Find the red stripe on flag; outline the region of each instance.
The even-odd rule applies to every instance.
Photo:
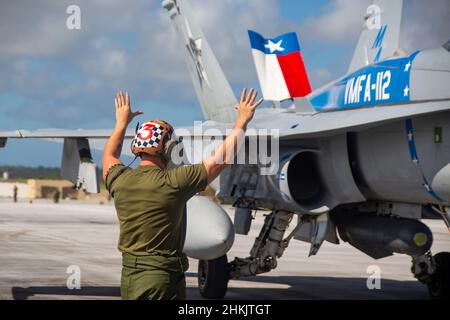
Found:
[[[301,53],[302,52],[295,52],[285,55],[276,55],[285,80],[288,89],[292,98],[299,97],[303,97],[307,95],[311,92],[311,87],[308,78],[306,70]]]

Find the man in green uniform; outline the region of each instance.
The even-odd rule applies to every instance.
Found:
[[[165,122],[156,120],[147,122],[140,126],[132,143],[132,152],[141,158],[141,163],[135,170],[127,167],[119,160],[126,129],[131,121],[143,112],[131,112],[129,95],[119,92],[116,97],[116,126],[105,147],[102,160],[103,168],[103,176],[108,190],[113,197],[120,225],[120,232],[118,248],[122,253],[122,264],[121,293],[122,299],[186,299],[185,271],[188,267],[188,260],[182,251],[184,240],[183,212],[187,201],[197,193],[205,189],[207,185],[217,177],[228,164],[232,163],[235,155],[243,143],[245,131],[262,99],[256,102],[257,93],[252,88],[249,93],[244,89],[237,109],[239,116],[231,133],[211,156],[200,164],[179,167],[171,170],[165,169],[169,159],[171,147],[175,144],[171,139],[173,128]]]

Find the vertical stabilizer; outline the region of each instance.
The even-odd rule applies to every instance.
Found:
[[[237,104],[237,100],[218,62],[193,14],[187,0],[164,0],[161,5],[168,10],[171,20],[175,28],[179,40],[183,47],[183,52],[194,87],[204,115],[206,119],[224,122],[233,122],[235,118],[235,111],[233,107]]]
[[[305,97],[311,92],[311,88],[303,59],[299,42],[296,33],[293,32],[285,34],[273,39],[266,39],[258,33],[249,30],[249,37],[256,69],[260,84],[265,100],[280,101],[289,99]]]
[[[361,34],[351,62],[348,71],[350,73],[369,65],[393,56],[399,47],[399,40],[402,11],[402,0],[374,0],[372,5],[368,7],[364,18],[363,29]]]

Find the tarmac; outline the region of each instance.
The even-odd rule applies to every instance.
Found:
[[[18,203],[12,203],[11,199],[1,199],[0,204],[0,242],[2,246],[0,253],[0,299],[120,299],[121,256],[117,249],[118,223],[113,205],[90,202],[63,201],[57,205],[44,199],[30,203],[23,200]],[[402,255],[396,255],[379,260],[374,260],[344,242],[339,245],[324,243],[318,254],[308,258],[309,243],[293,240],[278,263],[278,268],[266,274],[230,281],[226,299],[409,299],[428,299],[427,288],[414,279],[410,271],[410,257]],[[246,257],[263,223],[263,213],[258,212],[248,236],[237,235],[234,245],[229,254],[229,261],[236,256]],[[433,253],[450,250],[450,236],[443,222],[438,220],[426,221],[434,234]],[[201,299],[197,286],[197,262],[190,258],[190,267],[187,273],[187,299]],[[380,289],[368,289],[368,267],[376,265],[380,272]],[[226,207],[231,216],[233,209]]]

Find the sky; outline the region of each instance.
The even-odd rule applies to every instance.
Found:
[[[203,118],[168,15],[157,0],[56,0],[14,1],[0,0],[0,131],[21,129],[60,128],[72,129],[81,128],[112,128],[115,122],[114,107],[114,94],[119,90],[128,90],[132,98],[132,108],[144,111],[143,120],[158,118],[164,119],[176,126],[189,125]],[[348,67],[360,32],[363,19],[369,0],[318,0],[314,1],[284,0],[190,0],[191,5],[205,34],[236,94],[245,86],[259,87],[247,37],[248,28],[257,31],[269,38],[291,31],[297,32],[313,90],[344,74]],[[450,39],[450,0],[404,0],[404,13],[402,19],[401,47],[407,51],[439,46]],[[9,140],[5,149],[0,149],[0,164],[60,166],[62,145],[54,142],[34,140]],[[66,27],[67,7],[72,4],[79,5],[81,12],[81,30],[70,30]],[[94,152],[94,159],[99,161],[101,152]]]

